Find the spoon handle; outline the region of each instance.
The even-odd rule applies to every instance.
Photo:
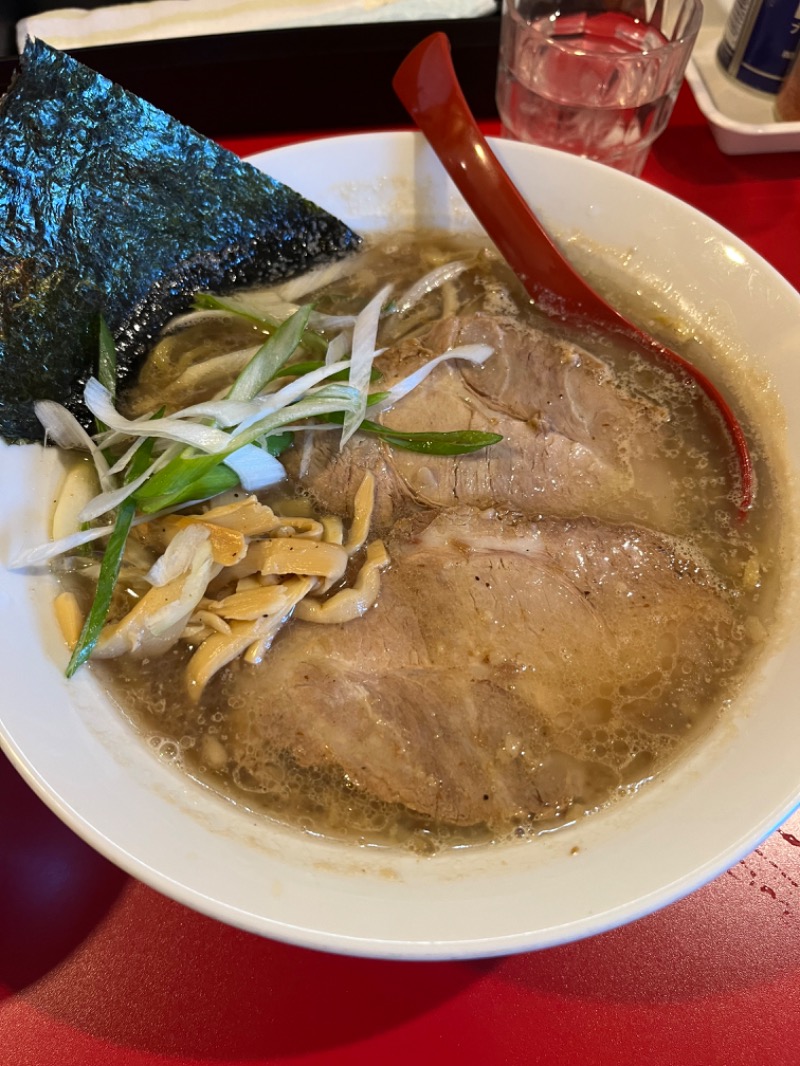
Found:
[[[533,300],[554,294],[567,305],[562,309],[565,315],[578,313],[617,327],[627,323],[579,277],[566,261],[502,167],[476,123],[455,75],[447,36],[437,32],[424,40],[405,58],[392,81],[395,92],[431,145],[449,175]]]
[[[453,68],[448,38],[441,31],[424,39],[406,57],[393,77],[394,90],[475,215],[534,301],[538,302],[545,294],[550,311],[562,318],[583,318],[599,326],[623,333],[647,351],[679,368],[702,389],[721,417],[736,454],[740,484],[739,515],[743,517],[752,505],[753,483],[752,459],[742,427],[721,392],[698,368],[631,323],[597,293],[572,267],[512,182],[482,134],[468,106]]]

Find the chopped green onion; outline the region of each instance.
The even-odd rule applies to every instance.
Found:
[[[390,292],[391,286],[386,286],[375,295],[357,317],[354,324],[350,360],[349,384],[357,391],[358,405],[352,410],[345,413],[341,442],[342,447],[356,430],[363,419],[367,408],[367,399],[373,361],[379,353],[376,347],[382,309]]]
[[[310,360],[286,365],[275,372],[270,380],[274,380],[284,377],[299,377],[319,369],[326,365],[323,360]],[[329,382],[347,381],[349,376],[348,370],[343,370],[327,378]],[[369,381],[374,382],[380,380],[383,376],[377,368],[373,367]],[[385,398],[389,393],[382,393],[380,398]]]
[[[163,409],[151,418],[126,419],[115,406],[117,368],[114,339],[104,319],[100,319],[97,379],[88,379],[83,398],[98,424],[98,433],[93,440],[60,405],[45,400],[36,406],[42,424],[61,445],[85,447],[94,455],[103,491],[90,502],[88,514],[99,514],[101,505],[117,512],[113,525],[94,532],[108,538],[93,601],[67,668],[69,678],[91,656],[107,620],[132,524],[160,511],[210,499],[241,484],[249,492],[274,484],[286,475],[277,457],[293,443],[295,431],[327,422],[343,427],[342,444],[357,430],[376,436],[389,446],[432,455],[463,455],[502,441],[500,434],[470,430],[406,432],[363,419],[368,407],[374,416],[403,398],[441,362],[456,358],[481,364],[492,352],[486,345],[465,345],[434,357],[386,391],[369,393],[370,384],[383,378],[372,362],[384,351],[377,347],[377,335],[389,290],[387,286],[355,318],[312,317],[313,305],[305,304],[284,320],[250,311],[246,306],[205,293],[196,294],[194,305],[197,309],[222,311],[251,321],[268,336],[235,380],[226,396],[164,416]],[[345,331],[334,336],[331,349],[323,336],[308,328],[309,321],[319,321],[323,329],[353,327],[352,339]],[[96,444],[117,448],[105,463]],[[295,379],[265,393],[270,382],[283,378]],[[60,552],[79,542],[75,535],[61,542]],[[290,363],[301,348],[313,358]],[[122,487],[107,471],[124,471]],[[436,273],[437,284],[446,277]]]
[[[257,314],[247,310],[238,304],[223,299],[208,293],[197,293],[194,298],[193,307],[198,310],[216,310],[239,316],[251,322],[265,333],[272,334],[278,329],[281,323],[275,317],[262,313]],[[327,343],[324,338],[313,330],[305,329],[302,340],[303,347],[310,354],[319,356],[324,358],[327,348]]]
[[[271,413],[249,425],[232,438],[231,452],[245,445],[267,439],[274,431],[308,418],[336,413],[344,417],[345,413],[353,411],[358,406],[359,398],[355,390],[347,384],[326,384],[311,395]]]
[[[149,514],[189,501],[209,499],[218,494],[240,484],[239,478],[231,468],[224,465],[225,461],[240,446],[236,445],[225,452],[201,455],[183,454],[173,459],[144,483],[133,496],[140,513]],[[263,448],[275,458],[293,444],[293,433],[274,433],[266,438]]]
[[[208,310],[223,311],[229,314],[233,314],[246,319],[261,328],[264,332],[271,333],[278,327],[279,323],[274,317],[264,314],[255,314],[244,309],[240,306],[206,292],[197,292],[193,299],[193,309],[198,310]]]
[[[470,430],[437,432],[433,431],[408,432],[383,426],[369,420],[363,420],[358,429],[365,433],[376,436],[392,447],[429,454],[444,455],[466,454],[500,442],[504,438],[499,434]],[[343,416],[338,412],[324,416],[326,421],[338,424],[343,423]]]
[[[312,309],[312,305],[305,305],[279,326],[263,345],[258,350],[239,375],[227,395],[227,399],[238,401],[249,401],[258,394],[290,358],[300,344]]]
[[[181,501],[202,498],[194,490],[209,477],[216,468],[222,465],[228,453],[224,452],[211,454],[193,455],[185,453],[173,459],[159,471],[152,475],[133,495],[134,503],[142,513],[151,514]],[[231,471],[235,479],[234,484],[238,484],[238,477]]]
[[[98,330],[98,369],[97,377],[100,382],[108,391],[112,399],[116,397],[117,369],[116,349],[114,339],[102,314],[99,319]],[[96,428],[98,433],[104,432],[107,427],[101,420],[95,419]]]
[[[294,440],[294,435],[291,431],[274,433],[267,437],[263,443],[265,450],[271,455],[276,458],[290,448]]]
[[[111,395],[115,398],[117,379],[117,366],[115,341],[102,315],[99,320],[99,343],[98,366],[98,379]]]
[[[128,534],[136,512],[136,504],[133,497],[129,497],[119,506],[113,530],[109,537],[102,560],[94,598],[67,667],[66,676],[71,678],[79,667],[89,659],[107,619],[123,556]],[[154,438],[148,438],[135,454],[125,480],[133,480],[145,471],[150,462]]]
[[[136,498],[136,506],[140,513],[153,514],[161,510],[172,508],[191,501],[200,501],[210,499],[224,492],[239,486],[240,482],[238,475],[230,467],[218,462],[213,468],[199,474],[195,473],[195,478],[181,488],[177,486],[159,496],[152,496],[143,501]]]
[[[386,443],[395,448],[434,455],[452,455],[467,454],[498,443],[504,438],[499,434],[477,431],[460,431],[421,433],[402,433],[396,434],[391,431],[386,431],[385,427],[377,427],[381,432],[377,434]],[[369,433],[375,432],[372,423],[362,424],[361,429]]]

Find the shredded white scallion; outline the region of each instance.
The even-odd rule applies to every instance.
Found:
[[[34,410],[45,431],[47,437],[60,447],[69,450],[84,450],[89,452],[94,463],[102,489],[110,488],[114,485],[109,475],[109,465],[99,448],[73,414],[60,404],[50,400],[41,400],[34,403]]]
[[[255,492],[280,483],[286,476],[286,472],[280,461],[261,448],[253,444],[247,444],[235,451],[224,460],[224,464],[236,473],[243,489],[249,492]]]
[[[351,370],[351,361],[343,361],[338,363],[323,366],[294,380],[274,393],[259,396],[249,403],[250,410],[236,427],[236,434],[242,432],[267,415],[285,408],[307,395],[318,385],[336,373]],[[222,409],[225,401],[221,401],[218,406]]]
[[[354,325],[349,380],[350,384],[358,393],[358,404],[355,410],[345,415],[340,446],[345,444],[356,431],[365,416],[368,403],[368,391],[370,383],[373,362],[378,353],[376,349],[377,333],[383,307],[391,291],[391,286],[385,286],[369,303],[358,316]]]
[[[345,257],[315,268],[308,272],[275,286],[273,290],[284,300],[290,302],[299,302],[309,293],[322,288],[351,272],[352,266]],[[257,291],[252,294],[258,296]]]
[[[80,523],[87,523],[117,508],[137,490],[151,475],[164,467],[170,458],[170,454],[166,452],[160,456],[138,477],[112,490],[102,492],[97,495],[82,508],[77,517]]]
[[[165,337],[171,336],[197,324],[202,321],[210,321],[214,319],[224,319],[230,317],[230,312],[222,309],[202,309],[188,312],[173,319],[162,329],[160,336]]]
[[[114,528],[112,523],[85,529],[24,551],[15,556],[9,564],[9,569],[14,570],[30,567],[35,567],[67,553],[74,549],[108,537]],[[201,500],[189,500],[151,514],[138,515],[132,522],[133,527],[154,521],[202,502]]]
[[[211,426],[186,422],[173,416],[155,419],[151,416],[130,420],[118,413],[107,389],[94,378],[89,378],[84,389],[84,400],[88,409],[98,418],[113,430],[133,436],[162,438],[189,445],[207,453],[225,452],[231,445],[230,436],[222,430]]]
[[[351,330],[344,330],[332,338],[328,345],[325,361],[327,365],[332,365],[344,359],[349,354],[352,344],[352,334]]]
[[[377,348],[378,329],[392,288],[386,285],[357,315],[331,316],[311,312],[310,323],[334,335],[328,340],[324,364],[283,384],[270,380],[253,398],[230,399],[225,394],[164,415],[152,413],[129,419],[118,411],[111,393],[95,378],[88,379],[84,391],[85,404],[102,428],[92,437],[65,408],[51,400],[36,403],[36,412],[49,438],[62,447],[89,451],[97,468],[101,491],[83,507],[78,517],[81,522],[94,522],[134,495],[155,474],[161,479],[143,499],[167,503],[191,492],[195,485],[224,483],[224,478],[198,482],[214,465],[190,465],[204,454],[216,458],[235,473],[243,490],[253,492],[279,483],[285,476],[284,465],[267,450],[267,440],[275,434],[305,432],[304,467],[308,465],[313,434],[340,428],[342,448],[368,415],[372,418],[399,402],[444,361],[462,359],[481,365],[493,351],[488,345],[462,345],[433,358],[392,386],[379,402],[369,405],[373,364],[384,350]],[[295,301],[349,269],[346,264],[338,263],[262,292],[230,296],[225,302],[253,315],[268,315],[282,321],[296,309]],[[108,535],[114,526],[104,525],[80,531],[24,553],[11,564],[15,567],[36,565]],[[457,260],[432,270],[407,290],[393,309],[402,311],[467,269],[467,264]],[[225,309],[193,312],[174,321],[169,331],[201,319],[236,313]],[[147,469],[133,478],[129,473],[145,440],[150,440],[152,455]],[[238,381],[264,346],[233,353],[245,360]],[[157,512],[160,516],[191,505],[184,500]],[[104,455],[111,448],[122,453],[109,464]],[[347,375],[344,382],[330,381],[335,374]],[[135,525],[155,515],[134,518]]]
[[[403,313],[409,310],[425,296],[458,277],[468,268],[468,264],[462,261],[453,261],[435,268],[416,282],[397,300],[395,308],[396,313]]]
[[[433,358],[391,388],[384,399],[370,408],[370,416],[378,414],[393,406],[414,389],[440,364],[452,360],[465,360],[481,366],[493,353],[493,348],[485,344],[467,344],[449,350],[439,356]]]

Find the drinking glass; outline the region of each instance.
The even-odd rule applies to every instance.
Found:
[[[598,160],[631,174],[640,174],[653,141],[662,133],[670,117],[702,19],[702,0],[504,0],[496,101],[505,132],[511,138],[552,147]]]

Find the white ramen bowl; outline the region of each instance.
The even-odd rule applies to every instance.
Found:
[[[0,577],[0,663],[4,689],[0,722],[2,746],[35,791],[75,832],[130,874],[176,900],[238,927],[295,944],[356,955],[409,959],[475,957],[537,949],[595,934],[640,917],[694,890],[743,858],[800,803],[800,631],[790,629],[731,712],[672,769],[634,795],[573,826],[528,842],[451,852],[429,858],[320,840],[249,815],[182,775],[147,746],[109,702],[87,670],[69,683],[62,677],[67,655],[52,615],[53,580],[2,570]],[[671,305],[752,368],[760,390],[766,373],[772,384],[764,396],[791,481],[800,465],[800,364],[796,358],[800,297],[769,265],[722,227],[652,186],[605,167],[554,151],[503,141],[494,147],[529,201],[562,236],[578,233],[603,251],[609,273],[650,280],[670,295]],[[255,157],[255,164],[363,231],[407,225],[476,226],[420,136],[406,132],[335,138],[281,149]],[[61,467],[56,453],[31,446],[0,449],[0,468],[4,497],[0,558],[5,561],[22,545],[46,540],[48,512]]]

